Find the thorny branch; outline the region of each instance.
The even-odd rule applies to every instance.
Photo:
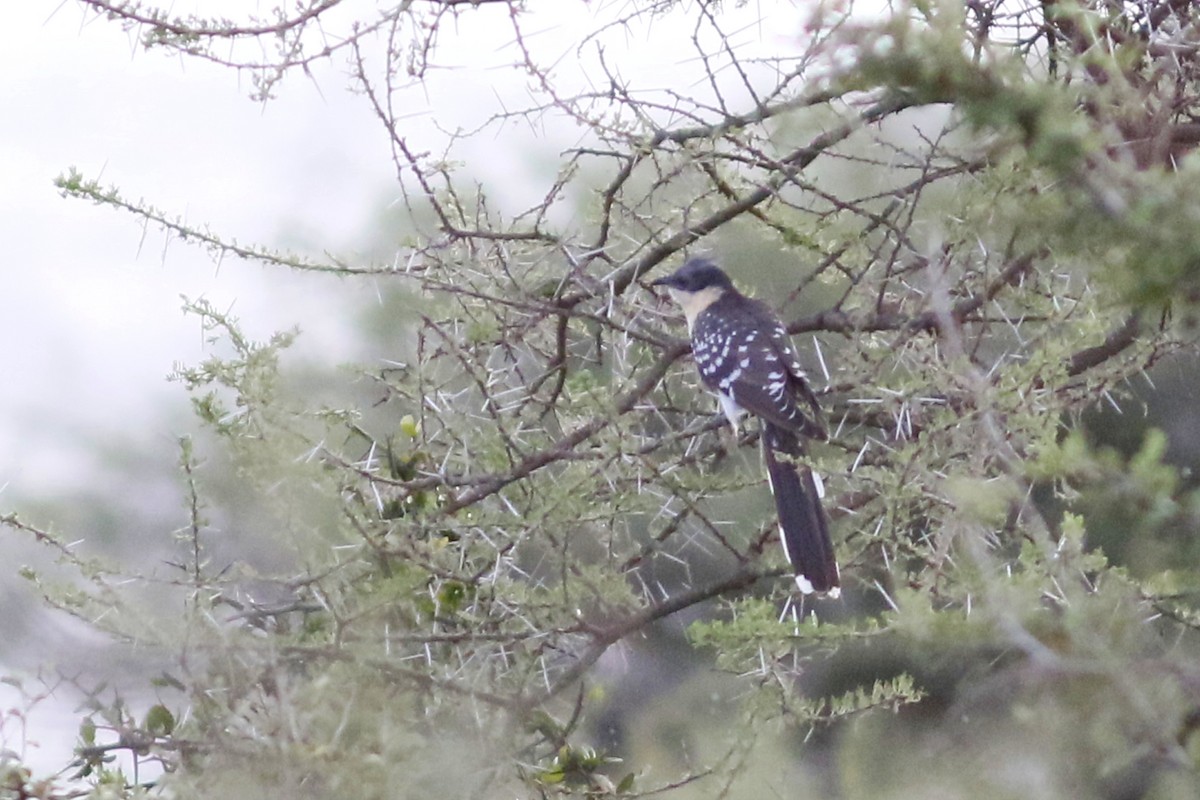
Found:
[[[64,192],[112,206],[215,253],[275,266],[386,278],[420,305],[388,370],[369,370],[379,402],[339,436],[306,433],[307,454],[336,481],[344,538],[307,588],[322,599],[282,605],[288,611],[326,609],[335,632],[318,645],[284,648],[293,664],[354,662],[424,691],[441,690],[520,716],[552,708],[614,645],[683,610],[779,575],[777,555],[761,546],[772,526],[727,519],[718,501],[762,483],[728,443],[684,360],[690,351],[672,314],[640,281],[701,243],[723,257],[742,285],[797,299],[788,330],[806,336],[810,373],[839,428],[834,443],[814,456],[830,482],[829,503],[863,562],[882,556],[886,578],[930,593],[942,588],[949,558],[937,526],[956,512],[938,481],[959,473],[981,480],[1012,472],[1041,422],[1092,401],[1080,387],[1110,385],[1177,344],[1167,324],[1150,331],[1141,314],[1106,305],[1087,265],[1014,210],[1062,189],[1060,183],[1011,169],[1020,136],[980,146],[958,117],[904,88],[873,89],[835,81],[838,55],[856,46],[848,25],[817,26],[807,49],[743,56],[713,8],[705,5],[682,29],[692,75],[687,90],[641,87],[622,74],[598,34],[554,59],[539,51],[523,4],[504,0],[405,0],[339,35],[329,33],[339,0],[304,3],[274,18],[240,23],[173,18],[140,4],[82,0],[86,7],[142,29],[150,43],[216,60],[212,42],[278,41],[280,57],[221,62],[266,70],[268,84],[292,69],[341,52],[390,152],[396,187],[412,217],[391,263],[357,265],[238,244],[70,174],[59,183]],[[527,106],[484,111],[479,127],[462,126],[432,142],[405,122],[405,110],[439,50],[437,28],[452,14],[466,23],[490,6],[506,28],[509,59],[529,77]],[[1086,29],[1050,7],[1010,12],[998,2],[969,4],[976,67],[1001,51],[1066,59],[1096,85],[1150,86],[1137,58],[1120,74],[1090,57],[1138,28]],[[1080,114],[1123,137],[1080,163],[1144,169],[1169,162],[1200,138],[1187,110],[1195,92],[1179,89],[1160,105],[1081,103]],[[523,155],[501,136],[523,122],[544,158],[543,130],[565,120],[582,128],[531,205],[519,212],[494,199],[487,183],[453,164],[456,154],[490,135],[506,159]],[[325,603],[337,581],[389,583],[411,592]],[[1183,5],[1153,2],[1141,16],[1150,28],[1162,26]],[[73,550],[11,516],[0,522],[46,541],[68,559]],[[587,78],[573,89],[562,65],[583,62]],[[1171,70],[1193,69],[1192,53],[1173,48]],[[641,6],[611,23],[619,31],[639,22]]]

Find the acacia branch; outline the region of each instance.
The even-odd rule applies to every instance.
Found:
[[[143,11],[143,5],[135,2],[109,2],[105,0],[79,0],[85,5],[102,15],[129,23],[147,26],[158,32],[191,39],[198,38],[249,38],[281,34],[303,26],[341,3],[344,0],[322,0],[293,17],[281,19],[275,23],[252,25],[236,25],[224,20],[219,22],[177,18],[172,20],[163,11],[156,9]]]
[[[948,318],[959,324],[997,296],[1004,288],[1013,284],[1030,269],[1040,253],[1031,253],[1012,260],[983,291],[961,299],[952,305],[948,315],[930,310],[914,316],[900,313],[878,312],[858,317],[838,309],[828,309],[788,324],[788,333],[817,332],[849,334],[857,332],[901,331],[920,332],[936,332],[943,326]]]
[[[865,125],[870,124],[910,106],[912,102],[905,95],[894,94],[876,103],[856,117],[816,137],[808,144],[793,151],[779,161],[780,171],[759,187],[742,198],[721,208],[693,225],[687,227],[653,246],[637,260],[619,269],[611,280],[613,294],[623,294],[632,283],[671,255],[774,196],[782,186],[832,146],[844,140]],[[591,297],[587,291],[562,297],[560,304],[570,307]]]
[[[1135,343],[1141,330],[1140,314],[1134,313],[1126,318],[1123,324],[1108,334],[1102,344],[1080,350],[1068,359],[1067,376],[1074,377],[1101,364],[1120,353]]]
[[[443,514],[450,514],[476,503],[492,495],[509,485],[551,464],[568,457],[576,447],[610,425],[615,418],[632,410],[636,403],[654,389],[665,375],[671,365],[690,350],[690,346],[681,342],[669,347],[656,364],[650,367],[634,386],[615,400],[613,414],[595,417],[564,436],[552,445],[525,458],[512,470],[483,479],[479,484],[451,499],[440,509]]]
[[[267,36],[277,36],[305,26],[335,7],[342,4],[344,0],[320,0],[294,16],[280,18],[277,22],[239,25],[227,20],[214,21],[195,18],[168,18],[166,12],[156,9],[144,10],[143,4],[135,2],[111,2],[107,0],[79,0],[82,4],[102,15],[130,24],[147,26],[159,34],[167,34],[190,40],[198,38],[217,39],[255,38]],[[424,3],[455,8],[460,7],[507,3],[513,0],[420,0]],[[408,0],[388,12],[386,16],[395,16],[412,5],[412,0]]]
[[[704,601],[749,587],[762,578],[779,573],[775,572],[741,571],[724,580],[708,586],[681,592],[626,619],[611,625],[592,629],[593,641],[570,667],[558,676],[549,688],[533,696],[519,699],[515,705],[522,710],[528,711],[538,708],[571,686],[587,672],[613,644],[657,621]]]

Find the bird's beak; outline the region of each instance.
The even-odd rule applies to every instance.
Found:
[[[671,286],[673,282],[673,276],[669,275],[654,280],[650,282],[650,286]]]

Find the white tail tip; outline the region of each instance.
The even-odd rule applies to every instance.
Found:
[[[804,575],[795,575],[795,582],[800,592],[805,595],[815,594],[815,590],[811,582]],[[834,586],[825,592],[819,593],[824,597],[831,599],[839,599],[841,594],[841,590],[839,586]]]

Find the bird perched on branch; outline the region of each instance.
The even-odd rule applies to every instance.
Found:
[[[819,479],[802,460],[807,439],[825,440],[827,436],[817,399],[808,385],[783,324],[766,304],[739,293],[725,272],[706,258],[692,258],[673,274],[653,281],[651,285],[667,287],[687,318],[695,362],[704,385],[715,394],[736,435],[740,416],[747,412],[759,418],[764,459],[779,518],[781,538],[801,593],[819,592],[835,598],[840,594],[838,571],[826,517],[820,503]]]

